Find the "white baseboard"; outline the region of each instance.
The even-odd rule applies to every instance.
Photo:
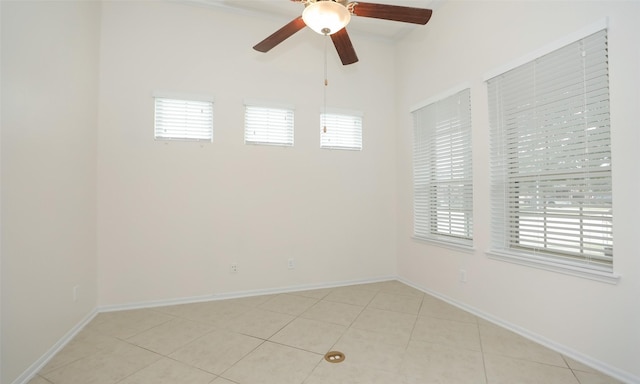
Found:
[[[19,376],[11,384],[27,384],[48,362],[82,330],[98,313],[97,309],[95,308],[90,312],[58,341],[44,354]]]
[[[100,313],[124,310],[139,309],[181,304],[186,304],[206,301],[230,299],[271,294],[276,294],[317,289],[332,288],[351,285],[371,283],[392,280],[396,280],[395,276],[386,276],[377,278],[343,281],[315,284],[308,284],[276,288],[233,292],[219,294],[164,300],[149,301],[118,305],[99,306],[95,308],[77,324],[44,354],[26,370],[11,383],[14,384],[26,384],[65,346],[92,320]]]
[[[459,302],[441,294],[418,285],[409,280],[397,276],[397,280],[402,282],[425,293],[435,297],[501,327],[509,330],[559,353],[574,360],[625,383],[640,383],[640,378],[630,373],[624,371],[567,347],[530,331],[486,313],[475,308]]]
[[[193,303],[207,301],[286,293],[300,291],[329,288],[394,280],[398,280],[423,292],[433,296],[490,322],[514,332],[530,340],[534,341],[568,357],[625,383],[640,383],[640,378],[586,355],[510,323],[467,305],[454,300],[437,292],[432,291],[403,278],[394,276],[344,281],[315,284],[308,284],[276,288],[231,292],[211,295],[190,297],[166,300],[149,301],[118,305],[98,306],[88,314],[62,338],[15,380],[11,384],[27,384],[51,359],[58,352],[70,341],[99,313],[135,309],[149,308],[172,305]]]
[[[385,277],[331,282],[327,283],[309,284],[263,289],[239,291],[201,296],[188,297],[173,299],[138,302],[121,305],[111,305],[101,306],[97,308],[98,313],[125,310],[150,308],[173,305],[194,303],[208,301],[213,301],[264,295],[287,293],[301,291],[330,288],[387,281],[397,279],[394,275]]]

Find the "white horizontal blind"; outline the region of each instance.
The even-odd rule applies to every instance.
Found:
[[[611,272],[613,263],[611,163],[609,107],[607,32],[605,29],[498,76],[488,80],[491,135],[492,173],[492,247],[497,251],[504,251],[561,265],[569,265]]]
[[[205,141],[213,141],[213,103],[210,101],[202,101],[184,100],[156,97],[155,100],[155,118],[154,131],[155,139],[164,140],[182,140]]]
[[[466,89],[451,96],[428,105],[413,112],[414,126],[413,161],[414,187],[414,236],[418,238],[437,240],[472,246],[473,230],[473,193],[471,145],[470,89]]]
[[[362,150],[362,116],[331,113],[321,113],[321,135],[320,148]]]
[[[245,105],[245,143],[256,144],[293,146],[294,142],[294,113],[293,109],[264,107],[265,106]]]

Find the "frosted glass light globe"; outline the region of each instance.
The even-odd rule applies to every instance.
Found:
[[[334,34],[346,26],[350,22],[351,15],[345,6],[342,5],[331,0],[321,0],[306,6],[302,14],[302,18],[306,25],[319,34],[328,35]]]

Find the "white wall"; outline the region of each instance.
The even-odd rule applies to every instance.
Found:
[[[1,346],[2,350],[1,383],[11,383],[97,306],[96,213],[96,160],[99,26],[99,4],[91,2],[18,2],[2,1],[2,90],[2,146],[1,150],[2,218],[2,293]],[[77,301],[72,300],[74,286],[79,286]]]
[[[640,2],[589,1],[585,2],[513,2],[451,1],[445,3],[434,15],[426,29],[417,30],[405,39],[398,49],[397,75],[399,116],[397,150],[398,213],[398,270],[399,276],[462,305],[469,307],[562,349],[630,381],[640,380],[640,305],[640,264],[636,219],[640,213],[640,176],[638,171],[640,138],[636,115],[640,105]],[[611,119],[612,133],[615,269],[623,277],[617,285],[613,285],[488,259],[485,253],[489,248],[490,231],[489,136],[486,88],[482,80],[486,73],[600,20],[609,16]],[[474,253],[463,253],[412,240],[411,117],[409,107],[465,82],[471,84],[473,137],[474,187]],[[458,283],[459,269],[466,269],[468,283]]]
[[[542,338],[628,378],[638,378],[640,276],[633,218],[639,214],[640,176],[638,172],[640,138],[633,114],[640,106],[639,2],[445,2],[426,27],[415,30],[398,48],[351,33],[361,63],[342,68],[330,43],[328,105],[364,111],[364,150],[360,152],[319,150],[318,114],[322,104],[323,38],[303,30],[267,54],[256,53],[250,47],[287,22],[223,12],[217,9],[160,2],[2,2],[2,202],[2,383],[14,380],[97,305],[119,305],[223,293],[399,275],[420,286]],[[610,16],[612,123],[614,163],[615,268],[623,277],[618,285],[610,285],[490,260],[484,254],[489,245],[488,125],[483,74],[606,16]],[[463,82],[472,84],[475,178],[475,253],[465,254],[412,241],[410,106]],[[152,135],[154,90],[215,95],[215,141],[211,144],[154,142]],[[242,138],[244,97],[286,102],[296,105],[296,132],[294,148],[245,146]],[[468,283],[457,283],[459,268],[467,269]],[[285,268],[288,257],[296,257],[296,270]],[[80,285],[79,302],[72,301],[72,289]],[[239,274],[228,273],[231,262],[239,263]]]
[[[327,106],[364,111],[364,148],[361,152],[319,150],[319,118],[323,97],[323,37],[304,29],[265,55],[250,48],[289,21],[227,12],[214,8],[162,2],[104,2],[102,13],[98,188],[98,232],[100,305],[118,305],[243,291],[393,276],[395,272],[395,168],[394,61],[392,45],[351,35],[361,62],[343,68],[330,41],[328,55],[329,84]],[[210,144],[153,141],[153,91],[214,95],[214,142]],[[245,145],[243,139],[243,100],[249,98],[295,104],[295,146],[291,148]],[[296,269],[287,270],[287,258],[295,257]],[[237,275],[229,272],[231,262],[240,266]]]

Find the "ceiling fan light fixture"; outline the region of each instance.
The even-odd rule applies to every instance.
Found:
[[[306,25],[316,32],[323,35],[331,35],[341,30],[350,22],[351,14],[346,7],[332,0],[318,0],[318,1],[308,4],[305,8],[302,14],[302,18]]]

